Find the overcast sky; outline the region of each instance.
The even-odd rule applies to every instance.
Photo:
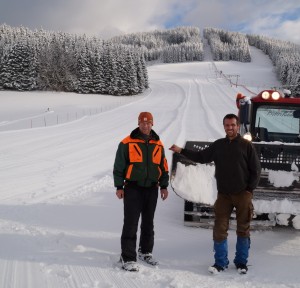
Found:
[[[142,32],[157,29],[171,28],[179,26],[197,26],[202,30],[206,27],[220,28],[230,31],[237,31],[245,33],[264,35],[278,39],[288,40],[300,44],[300,0],[0,0],[0,24],[5,23],[14,27],[22,25],[31,29],[40,28],[53,31],[59,31],[100,36],[104,38],[122,33]]]

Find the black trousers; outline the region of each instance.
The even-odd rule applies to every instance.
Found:
[[[151,253],[154,245],[154,218],[158,195],[158,187],[156,186],[148,188],[138,186],[130,183],[124,187],[124,220],[121,239],[121,255],[124,261],[136,261],[137,257],[136,248],[137,236],[137,232],[140,215],[141,215],[141,224],[140,241],[139,246],[143,254],[144,253]]]

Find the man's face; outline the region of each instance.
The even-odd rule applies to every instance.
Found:
[[[236,137],[238,133],[239,127],[238,123],[237,125],[237,120],[234,118],[230,118],[232,119],[225,119],[224,122],[224,129],[229,139],[232,139]]]
[[[151,130],[153,125],[152,122],[142,121],[139,124],[139,128],[142,133],[146,135],[150,135]]]

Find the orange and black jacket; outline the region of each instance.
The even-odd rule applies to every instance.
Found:
[[[152,129],[151,134],[148,140],[145,140],[138,127],[130,133],[131,134],[120,142],[116,155],[113,172],[114,178],[114,185],[119,189],[123,188],[125,182],[133,182],[142,187],[150,187],[158,184],[161,188],[167,188],[169,181],[168,166],[163,145],[158,136]]]

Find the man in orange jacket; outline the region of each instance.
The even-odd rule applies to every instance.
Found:
[[[148,264],[155,265],[159,263],[152,257],[152,252],[154,244],[154,216],[157,202],[159,186],[161,197],[164,201],[168,196],[168,191],[167,189],[169,182],[168,164],[165,156],[164,147],[159,137],[152,128],[153,124],[153,117],[151,113],[147,112],[141,112],[138,118],[138,127],[128,136],[120,142],[116,155],[113,172],[114,178],[114,184],[117,189],[116,194],[119,199],[123,199],[124,203],[124,221],[121,239],[121,260],[123,269],[130,271],[138,271],[136,247],[137,232],[139,219],[141,214],[141,231],[138,254],[140,260],[146,261]]]

